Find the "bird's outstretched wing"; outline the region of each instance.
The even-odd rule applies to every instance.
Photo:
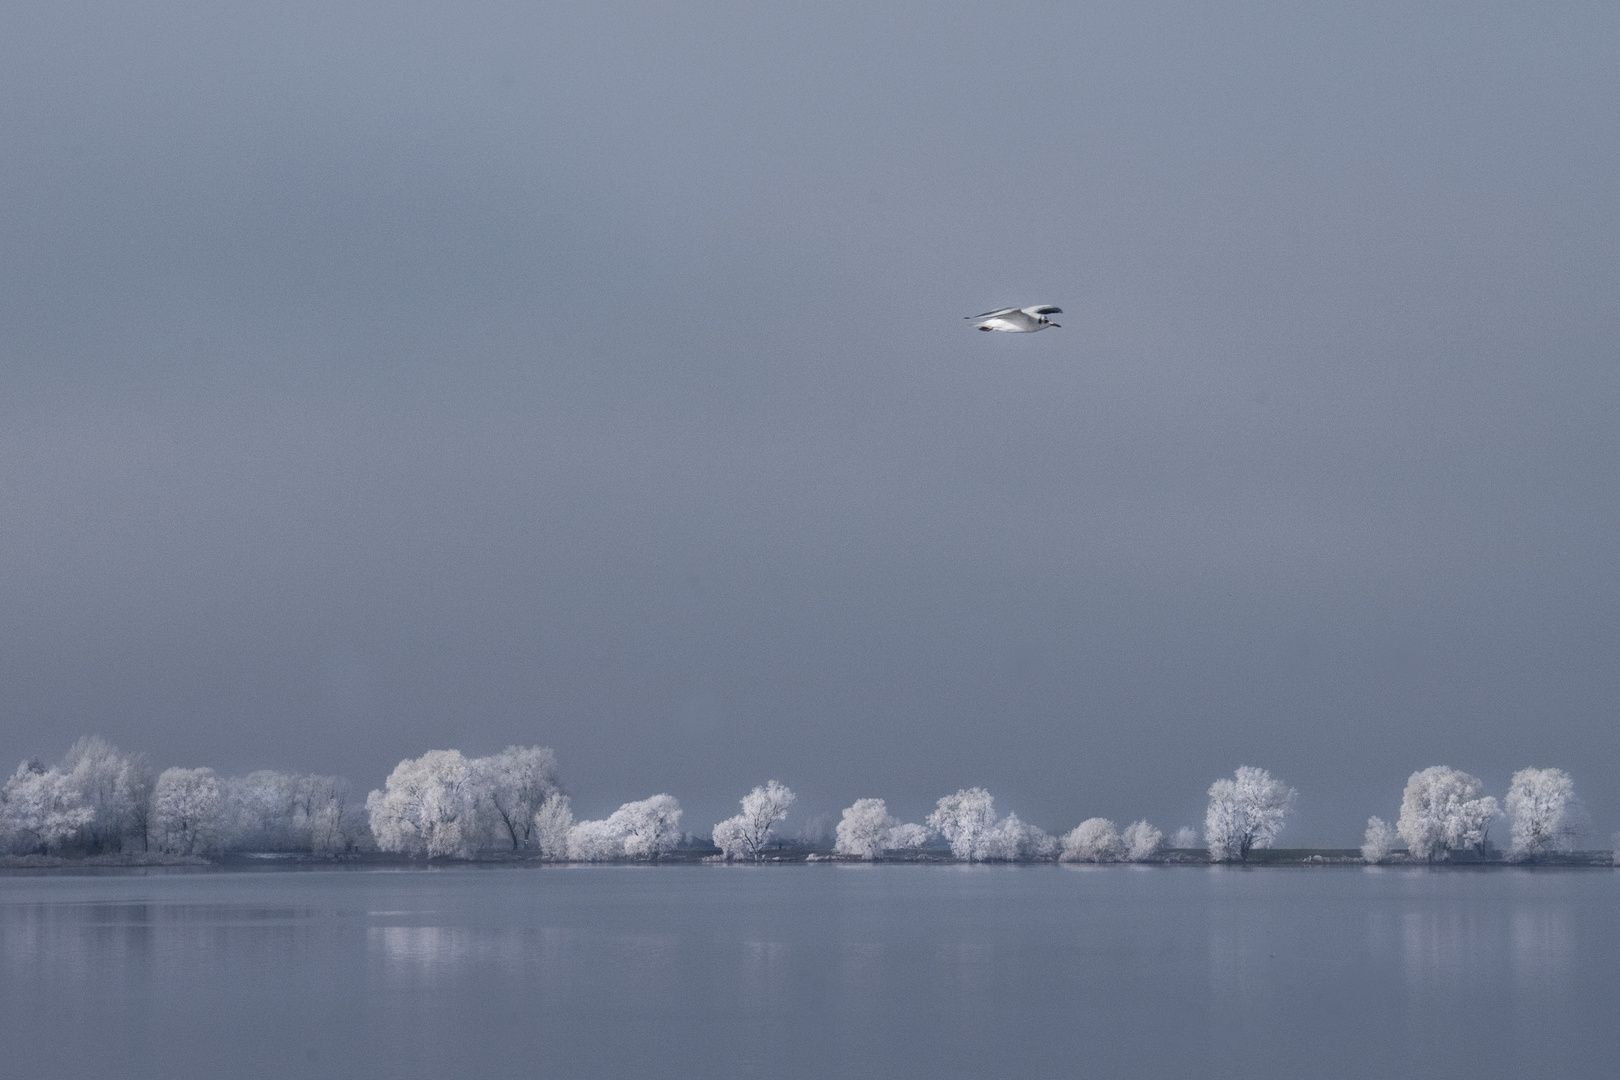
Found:
[[[1062,313],[1062,309],[1052,305],[1040,305],[1019,309],[1030,315],[1045,315]]]
[[[964,317],[973,321],[988,319],[1013,313],[1022,309],[1014,307],[1008,307],[987,312],[976,316]]]

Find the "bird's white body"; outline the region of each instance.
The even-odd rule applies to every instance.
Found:
[[[1049,305],[1037,305],[1021,308],[1004,308],[968,318],[978,330],[1020,333],[1036,332],[1051,327],[1058,327],[1062,325],[1049,321],[1048,315],[1061,313],[1061,308]]]

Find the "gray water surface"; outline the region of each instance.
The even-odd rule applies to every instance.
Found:
[[[885,1077],[1608,1077],[1620,1072],[1620,877],[1608,871],[987,867],[802,865],[787,867],[595,867],[0,877],[0,1070],[14,1077]]]

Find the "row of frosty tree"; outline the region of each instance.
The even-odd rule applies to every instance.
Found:
[[[153,768],[143,755],[122,753],[107,740],[94,736],[78,739],[60,764],[48,768],[37,760],[24,761],[0,790],[0,850],[20,854],[68,852],[87,855],[154,851],[185,855],[212,853],[229,848],[263,851],[343,852],[355,848],[365,832],[350,801],[348,784],[340,778],[260,770],[242,777],[222,778],[209,768]]]
[[[1385,862],[1395,853],[1396,838],[1406,842],[1408,858],[1435,862],[1459,853],[1486,854],[1491,826],[1505,816],[1509,825],[1508,859],[1521,861],[1571,851],[1587,819],[1568,774],[1560,769],[1525,768],[1514,774],[1503,802],[1484,794],[1481,780],[1446,765],[1413,772],[1406,785],[1396,826],[1392,829],[1380,817],[1370,817],[1361,852],[1366,863]],[[1011,814],[997,821],[990,793],[975,787],[941,799],[927,821],[928,828],[948,841],[955,858],[972,861],[1057,859],[1072,862],[1146,861],[1159,856],[1166,846],[1162,832],[1143,819],[1119,830],[1111,820],[1091,817],[1057,841]],[[1209,788],[1203,842],[1212,861],[1245,861],[1252,850],[1272,847],[1297,799],[1296,791],[1261,768],[1245,766]],[[861,799],[842,813],[835,851],[869,860],[889,851],[918,846],[930,834],[919,826],[897,824],[880,799]],[[1193,849],[1198,841],[1193,829],[1181,828],[1172,842],[1174,848]]]
[[[364,819],[342,779],[264,770],[225,779],[206,768],[153,770],[141,755],[126,755],[102,738],[81,738],[55,767],[26,761],[0,790],[0,847],[13,853],[150,851],[197,855],[228,850],[342,852],[367,847],[425,857],[465,857],[497,847],[555,860],[600,861],[655,859],[682,841],[680,803],[667,793],[624,804],[605,819],[576,821],[560,783],[556,757],[549,748],[512,746],[489,757],[469,758],[455,750],[437,750],[401,762],[364,803]],[[1195,830],[1182,827],[1168,844],[1161,831],[1143,819],[1122,829],[1096,816],[1057,839],[1010,813],[999,817],[989,791],[972,787],[941,798],[923,823],[902,823],[876,798],[858,799],[841,813],[834,850],[840,855],[868,860],[915,851],[939,840],[963,861],[1145,861],[1161,857],[1167,848],[1199,848]],[[1485,852],[1490,828],[1504,815],[1509,821],[1509,858],[1526,858],[1570,850],[1585,819],[1569,776],[1559,769],[1524,769],[1515,774],[1503,802],[1484,795],[1480,780],[1447,766],[1414,772],[1407,784],[1396,826],[1370,818],[1362,853],[1367,862],[1387,861],[1404,840],[1410,858],[1433,861],[1457,852]],[[1214,861],[1241,861],[1274,843],[1298,797],[1293,789],[1260,768],[1245,766],[1210,787],[1202,843]],[[774,779],[745,795],[739,814],[713,826],[711,840],[724,861],[765,859],[796,796]]]
[[[469,855],[492,830],[479,819],[500,821],[513,850],[528,849],[549,859],[580,861],[656,858],[680,840],[681,805],[668,793],[624,804],[605,820],[577,821],[556,782],[555,760],[547,749],[513,747],[491,759],[465,759],[457,751],[438,751],[402,762],[367,803],[372,831],[382,849],[421,855]],[[898,822],[879,798],[862,798],[844,810],[836,829],[835,853],[867,860],[914,851],[939,838],[963,861],[1145,861],[1161,856],[1168,846],[1189,850],[1200,845],[1195,830],[1183,827],[1168,845],[1162,832],[1144,819],[1119,830],[1112,821],[1096,816],[1057,839],[1011,813],[998,817],[990,792],[972,787],[941,798],[922,824]],[[1585,818],[1568,775],[1559,769],[1523,769],[1515,774],[1503,804],[1484,794],[1480,780],[1443,765],[1415,772],[1408,781],[1397,826],[1392,830],[1377,817],[1370,819],[1362,856],[1371,863],[1391,857],[1396,836],[1406,841],[1410,857],[1435,861],[1461,851],[1485,852],[1490,826],[1505,813],[1510,823],[1509,857],[1521,859],[1570,850]],[[1261,768],[1245,766],[1210,787],[1202,842],[1213,861],[1244,861],[1252,850],[1272,847],[1297,799],[1296,791]],[[796,797],[790,789],[773,779],[742,798],[740,813],[713,826],[710,838],[724,860],[762,860]]]

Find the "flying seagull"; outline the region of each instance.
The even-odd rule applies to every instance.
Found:
[[[1049,305],[1038,305],[1021,308],[1003,308],[968,318],[975,323],[977,330],[1025,333],[1039,331],[1049,327],[1061,327],[1056,323],[1050,321],[1046,316],[1061,313],[1061,308]]]

